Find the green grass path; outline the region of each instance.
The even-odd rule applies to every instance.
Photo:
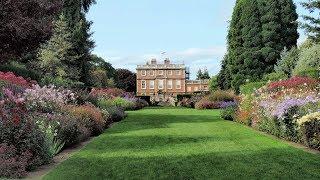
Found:
[[[320,155],[311,154],[290,146],[279,140],[261,134],[249,128],[233,122],[221,120],[219,116],[219,111],[208,110],[202,111],[191,109],[167,109],[146,109],[138,111],[130,112],[128,118],[109,129],[102,135],[96,138],[87,146],[48,174],[44,179],[91,179],[192,179],[272,179],[276,178],[287,179],[320,179]]]

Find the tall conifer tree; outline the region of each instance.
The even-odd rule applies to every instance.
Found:
[[[284,43],[283,43],[281,38],[282,34],[281,30],[282,26],[281,24],[280,7],[278,0],[261,0],[259,4],[260,6],[261,19],[262,29],[261,36],[262,34],[263,46],[264,46],[261,50],[261,51],[263,55],[265,65],[265,69],[264,72],[266,73],[270,73],[274,69],[274,65],[280,57],[280,53],[283,49],[284,47]]]
[[[291,49],[291,48],[296,46],[297,45],[297,41],[299,37],[299,34],[297,30],[298,28],[298,15],[296,11],[297,8],[293,1],[294,0],[279,0],[280,10],[281,29],[282,31],[281,36],[281,40],[284,44],[284,45],[287,49]]]
[[[228,65],[228,61],[227,63],[228,59],[229,61],[228,54],[226,54],[223,59],[221,63],[221,69],[218,75],[217,76],[217,81],[219,88],[223,90],[227,90],[231,88],[231,74],[228,68],[229,68]]]
[[[298,38],[297,23],[296,23],[298,16],[296,12],[296,7],[292,0],[237,0],[234,9],[230,25],[228,36],[228,58],[223,61],[224,65],[218,77],[218,81],[225,77],[230,77],[231,83],[234,89],[239,90],[239,86],[249,80],[258,80],[265,74],[272,72],[281,52],[285,47],[290,48],[295,46]]]
[[[63,13],[66,17],[68,21],[69,28],[72,33],[72,41],[74,50],[79,57],[77,64],[80,70],[80,81],[88,85],[89,83],[89,73],[91,57],[90,55],[92,50],[94,46],[94,42],[91,40],[91,36],[90,29],[92,23],[86,19],[85,15],[89,10],[90,6],[95,3],[95,0],[64,0],[63,9]]]
[[[302,3],[303,7],[305,7],[311,13],[318,12],[317,15],[319,16],[306,15],[302,17],[309,23],[307,23],[303,24],[303,26],[307,32],[310,39],[314,40],[312,41],[320,42],[320,19],[319,15],[320,7],[320,0],[309,0],[306,2]]]
[[[235,90],[239,91],[239,86],[244,83],[247,79],[252,80],[259,79],[263,71],[264,65],[262,56],[260,51],[263,46],[262,41],[260,17],[257,1],[255,0],[248,0],[243,2],[243,6],[242,11],[240,22],[242,24],[241,35],[243,42],[242,47],[242,52],[237,58],[238,63],[237,67],[237,73],[233,75],[232,86]]]
[[[74,48],[71,39],[72,36],[65,17],[64,14],[60,15],[58,20],[54,22],[53,34],[50,40],[40,48],[38,56],[40,62],[39,63],[41,69],[44,74],[53,79],[59,79],[61,80],[66,79],[74,81],[79,81],[79,73],[80,71],[77,65],[77,61],[78,57],[74,51]]]
[[[239,73],[238,70],[242,63],[241,59],[238,57],[242,54],[243,50],[243,44],[242,33],[241,31],[243,27],[241,19],[243,8],[243,0],[238,0],[236,3],[235,7],[233,12],[227,39],[228,43],[228,55],[224,61],[226,65],[226,67],[222,69],[224,77],[225,76],[231,77],[230,82],[226,83],[231,85],[231,81],[233,80],[235,75]]]

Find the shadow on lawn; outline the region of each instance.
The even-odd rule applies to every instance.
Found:
[[[316,155],[311,154],[289,147],[285,148],[275,148],[258,151],[241,151],[200,154],[184,156],[175,155],[171,156],[162,156],[160,155],[148,157],[133,157],[129,155],[124,155],[121,157],[105,157],[94,152],[90,154],[79,153],[71,158],[49,174],[52,179],[58,178],[63,179],[213,179],[259,179],[263,178],[268,179],[320,179],[320,157]]]
[[[203,144],[210,143],[215,143],[221,145],[225,142],[226,143],[233,141],[227,136],[216,136],[210,135],[212,136],[194,136],[190,137],[182,136],[111,136],[113,137],[108,136],[102,137],[96,140],[89,145],[82,151],[88,151],[88,152],[97,154],[102,153],[128,151],[137,152],[135,151],[146,152],[160,149],[183,148],[188,149],[188,147],[200,145],[199,148],[201,148]],[[237,137],[237,141],[254,139],[255,137],[242,136],[244,137]]]
[[[170,127],[167,125],[174,123],[204,123],[211,122],[209,123],[220,122],[224,121],[226,120],[222,120],[219,116],[215,115],[173,115],[167,114],[169,115],[159,114],[143,114],[143,115],[135,113],[129,113],[129,116],[124,120],[120,123],[115,126],[117,126],[116,128],[112,128],[108,130],[107,131],[108,134],[119,133],[127,132],[131,131],[142,130],[150,129],[165,128]]]

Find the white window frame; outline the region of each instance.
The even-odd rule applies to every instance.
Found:
[[[158,80],[158,89],[160,90],[164,89],[164,80]],[[163,83],[160,83],[161,82]],[[160,86],[161,85],[163,86]]]
[[[172,75],[172,70],[168,70],[168,75]]]
[[[159,72],[159,75],[164,75],[164,70],[159,70],[158,74]]]
[[[146,76],[147,73],[146,70],[141,70],[141,74],[142,76]]]
[[[176,80],[176,89],[181,89],[181,80]]]
[[[172,80],[168,80],[167,83],[167,89],[173,89],[173,81]]]
[[[150,70],[150,76],[154,76],[154,70]]]
[[[181,75],[181,70],[176,70],[176,75]]]
[[[197,85],[194,89],[195,92],[199,91],[199,87]]]
[[[150,90],[151,89],[155,89],[155,81],[154,80],[150,80],[149,85]]]
[[[145,89],[143,90],[147,89],[147,82],[144,80],[142,80],[141,83],[141,89]]]

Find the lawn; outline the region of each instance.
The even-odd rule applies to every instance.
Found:
[[[210,179],[236,179],[259,179],[263,178],[270,179],[278,178],[285,179],[320,179],[320,155],[308,153],[268,136],[262,134],[242,125],[220,119],[218,110],[170,109],[146,109],[129,113],[128,118],[109,129],[102,135],[96,138],[87,146],[46,175],[44,179]]]

